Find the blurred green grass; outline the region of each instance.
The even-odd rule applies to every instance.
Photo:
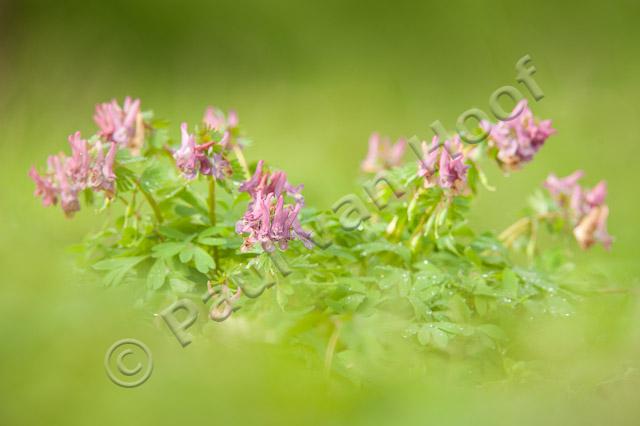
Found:
[[[213,331],[211,339],[201,339],[185,350],[155,327],[146,314],[133,309],[126,289],[108,291],[74,280],[65,249],[102,221],[86,211],[70,222],[57,210],[41,208],[26,173],[30,164],[43,164],[47,154],[66,148],[66,136],[75,130],[93,131],[92,110],[96,102],[130,95],[142,98],[143,105],[175,123],[198,120],[206,104],[235,109],[255,143],[247,154],[253,159],[261,158],[287,171],[294,182],[303,182],[309,203],[325,209],[343,194],[353,191],[369,133],[375,129],[391,136],[429,136],[429,124],[437,118],[451,128],[459,113],[474,105],[487,111],[490,92],[505,84],[516,85],[514,63],[528,53],[539,71],[534,75],[547,96],[532,107],[538,116],[552,118],[559,131],[525,170],[506,178],[494,169],[489,174],[499,191],[480,195],[472,222],[479,229],[502,229],[514,220],[528,197],[550,171],[565,174],[582,167],[591,183],[603,178],[609,182],[610,232],[617,238],[611,254],[599,248],[576,256],[579,267],[613,287],[638,287],[637,184],[633,156],[640,113],[638,2],[630,1],[576,3],[487,1],[420,2],[290,1],[66,1],[62,3],[29,0],[0,2],[0,181],[0,254],[4,279],[0,287],[0,424],[168,423],[201,419],[238,423],[365,424],[405,420],[454,424],[484,419],[489,423],[637,423],[637,408],[623,386],[638,360],[637,301],[633,296],[612,295],[587,303],[583,314],[567,322],[523,327],[523,357],[541,361],[559,380],[544,387],[505,394],[499,389],[481,390],[430,384],[399,371],[387,376],[378,371],[357,390],[352,385],[327,383],[315,366],[306,367],[278,348],[250,343]],[[156,371],[148,383],[135,390],[119,389],[106,379],[102,366],[103,353],[114,340],[136,336],[150,345],[156,358]],[[566,388],[565,383],[581,383],[585,389],[618,374],[612,397]]]

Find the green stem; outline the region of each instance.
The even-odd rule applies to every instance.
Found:
[[[532,216],[523,217],[510,226],[499,235],[499,240],[501,240],[506,247],[510,247],[516,240],[519,236],[528,231],[529,231],[531,238],[527,248],[527,252],[531,257],[533,255],[537,241],[538,226],[541,221],[555,219],[560,215],[554,212],[550,212],[548,213],[543,213]]]
[[[530,262],[532,262],[535,254],[535,250],[537,242],[538,232],[538,220],[533,220],[535,221],[531,221],[529,242],[527,245],[527,255]]]
[[[209,208],[209,217],[211,226],[216,226],[217,221],[216,214],[216,180],[214,176],[210,176],[209,183],[209,196],[208,200]],[[219,255],[217,246],[213,246],[212,253],[214,258],[216,270],[220,271],[219,262]]]
[[[531,219],[530,217],[523,217],[511,225],[499,235],[498,239],[506,243],[511,240],[518,236],[522,233],[522,230],[529,226]]]
[[[334,329],[330,337],[325,354],[325,360],[324,365],[325,371],[325,375],[329,376],[331,369],[333,359],[340,334],[341,324],[340,320],[334,320]]]
[[[236,144],[233,145],[233,150],[244,172],[246,178],[248,181],[251,177],[250,171],[249,170],[248,165],[240,147]]]
[[[415,229],[410,238],[410,241],[419,236],[423,229],[427,221],[431,215],[436,214],[436,209],[439,205],[442,200],[442,198],[439,199],[437,205],[433,205],[427,208],[423,213],[416,228]],[[419,196],[418,193],[415,195]]]
[[[414,232],[411,237],[411,239],[419,235],[422,231],[426,222],[430,215],[432,209],[429,209],[422,215],[420,220]]]
[[[121,197],[122,199],[126,204],[124,223],[124,228],[127,228],[129,223],[130,218],[135,215],[135,208],[137,191],[134,191],[132,195],[131,200],[132,201],[128,202]]]
[[[151,194],[144,189],[139,181],[140,180],[135,179],[134,182],[136,186],[141,192],[152,209],[156,218],[157,223],[160,224],[164,221],[163,216],[158,204]]]

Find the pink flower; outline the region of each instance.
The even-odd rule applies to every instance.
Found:
[[[425,178],[425,187],[430,187],[435,186],[437,182],[436,177],[437,168],[440,151],[439,140],[438,136],[434,136],[430,145],[429,146],[425,140],[421,144],[423,154],[423,158],[419,162],[419,170],[418,175]]]
[[[76,211],[80,211],[80,206],[78,198],[79,187],[70,182],[67,173],[67,162],[63,153],[58,155],[49,157],[49,161],[52,166],[59,190],[59,196],[62,209],[67,217],[72,217]]]
[[[388,138],[381,139],[378,133],[373,133],[369,139],[369,146],[367,155],[361,166],[362,170],[366,172],[373,173],[399,166],[401,163],[406,150],[406,140],[400,139],[393,145]]]
[[[203,122],[211,129],[222,133],[228,130],[237,128],[239,123],[238,115],[234,110],[230,110],[227,116],[220,110],[211,106],[209,106],[206,110],[203,118]]]
[[[223,137],[219,144],[225,149],[230,149],[234,143],[234,135],[236,134],[239,124],[239,119],[237,113],[233,110],[229,111],[226,117],[224,113],[220,110],[211,106],[209,106],[205,111],[203,119],[203,123],[209,128],[223,134]]]
[[[575,224],[590,211],[590,206],[586,204],[584,199],[585,193],[584,189],[581,186],[577,185],[572,191],[569,198],[569,217]],[[563,204],[562,197],[560,203],[562,207]]]
[[[452,139],[445,141],[444,146],[440,146],[438,136],[434,136],[430,145],[422,141],[423,158],[419,162],[419,168],[418,175],[425,178],[424,186],[428,188],[433,187],[437,185],[442,188],[451,190],[453,194],[463,194],[467,189],[467,174],[469,166],[465,165],[465,157],[462,150],[463,148],[458,136],[456,135]]]
[[[81,134],[79,131],[68,137],[71,148],[72,155],[70,159],[68,159],[67,170],[72,180],[76,182],[83,182],[87,179],[89,172],[90,158],[88,150],[88,145],[87,141],[81,138]]]
[[[584,176],[584,172],[581,170],[577,170],[570,175],[564,178],[559,178],[554,174],[550,174],[545,181],[543,185],[547,188],[554,198],[558,199],[563,196],[571,196],[575,189],[579,187],[578,181]]]
[[[44,206],[55,205],[59,200],[63,210],[69,218],[81,208],[78,198],[79,193],[88,188],[98,191],[103,191],[108,198],[112,198],[115,193],[115,184],[116,176],[114,172],[115,158],[118,145],[114,142],[109,143],[110,147],[105,158],[103,151],[102,144],[99,140],[92,146],[82,138],[79,131],[68,137],[72,152],[69,158],[62,153],[50,156],[47,161],[48,167],[47,173],[43,176],[39,174],[33,166],[28,174],[34,181],[36,185],[35,195],[42,197]]]
[[[221,180],[230,177],[233,173],[231,165],[229,162],[222,154],[214,153],[213,158],[210,174],[214,176],[216,179]]]
[[[187,179],[194,179],[198,174],[200,163],[198,160],[198,155],[196,148],[195,136],[188,133],[187,123],[181,123],[181,145],[179,149],[174,152],[173,156],[176,161],[176,165]]]
[[[241,234],[247,234],[242,247],[242,251],[250,250],[255,244],[259,243],[265,251],[272,252],[277,245],[281,250],[286,250],[290,241],[298,239],[309,249],[313,248],[313,243],[310,238],[310,234],[302,229],[298,217],[302,204],[284,205],[284,194],[276,199],[273,193],[265,195],[260,192],[250,204],[244,216],[236,225],[236,233]]]
[[[251,249],[255,244],[259,243],[265,251],[273,251],[277,245],[282,251],[288,248],[289,241],[298,239],[309,249],[313,247],[313,243],[310,239],[310,234],[302,229],[298,216],[303,204],[303,199],[300,193],[302,186],[294,187],[287,181],[285,172],[276,172],[272,174],[263,170],[263,161],[260,161],[253,176],[240,186],[240,191],[249,193],[252,198],[243,217],[236,225],[236,233],[241,234],[246,234],[242,248],[243,252]],[[292,197],[295,204],[285,204],[285,197]]]
[[[143,131],[143,126],[140,113],[140,99],[133,100],[129,97],[126,97],[122,109],[114,98],[110,103],[97,104],[94,116],[94,120],[100,129],[98,134],[107,140],[118,143],[122,147],[126,147],[138,150],[142,144],[142,138],[138,137],[138,133]]]
[[[547,138],[555,133],[550,120],[539,121],[535,119],[532,112],[529,108],[526,100],[521,100],[514,109],[510,120],[499,122],[492,126],[484,121],[481,126],[489,132],[489,145],[497,149],[497,158],[501,166],[507,170],[517,170],[525,163],[530,162],[544,144]]]
[[[234,128],[238,127],[239,123],[239,118],[235,110],[230,110],[228,114],[227,121],[227,126],[230,128]]]
[[[191,180],[196,178],[199,173],[206,174],[211,174],[212,166],[210,159],[206,155],[204,146],[200,147],[196,145],[195,135],[189,133],[187,123],[181,123],[181,145],[179,149],[174,152],[173,156],[176,161],[176,165],[181,171],[184,177]]]
[[[457,155],[455,159],[452,158],[447,149],[443,149],[440,157],[439,174],[439,182],[441,187],[451,189],[456,193],[462,193],[466,188],[468,167],[464,164],[462,155]]]
[[[239,188],[239,192],[247,192],[254,198],[259,191],[265,194],[272,193],[277,197],[284,193],[292,197],[299,203],[304,204],[304,199],[301,194],[301,190],[303,189],[303,185],[294,186],[289,183],[285,172],[280,171],[272,173],[263,170],[264,164],[263,160],[259,160],[254,173],[248,181],[242,183]]]
[[[585,195],[585,201],[592,207],[598,206],[604,203],[607,193],[607,186],[605,181],[600,181],[592,190],[588,191]]]
[[[559,178],[551,173],[544,184],[560,208],[564,210],[566,217],[570,220],[573,227],[573,233],[581,248],[586,249],[599,241],[608,250],[611,246],[613,239],[608,233],[606,223],[609,213],[609,209],[605,202],[607,190],[606,181],[601,181],[593,188],[589,190],[583,188],[579,183],[584,174],[581,169],[564,178]]]
[[[252,197],[256,194],[259,186],[262,182],[264,178],[263,169],[263,164],[265,163],[261,159],[257,164],[255,172],[249,180],[242,183],[239,188],[239,191],[249,193]]]
[[[575,218],[584,214],[582,201],[583,197],[583,191],[578,182],[584,175],[583,170],[577,170],[567,177],[559,178],[554,174],[550,174],[545,181],[543,185],[549,192],[553,199],[562,207],[569,207],[569,215]]]
[[[591,209],[587,215],[581,220],[579,224],[575,227],[573,232],[575,237],[582,249],[587,249],[597,242],[600,242],[608,251],[611,247],[613,239],[608,233],[606,223],[609,213],[608,206],[602,205]]]
[[[181,128],[182,139],[180,148],[174,152],[173,156],[176,161],[176,165],[181,171],[184,177],[191,180],[196,178],[198,174],[211,175],[218,179],[223,179],[230,176],[233,172],[230,162],[221,154],[215,153],[209,158],[211,148],[216,142],[209,142],[199,145],[196,144],[195,135],[189,133],[187,123],[182,123]]]
[[[33,179],[36,185],[36,188],[34,192],[34,196],[38,197],[42,197],[42,202],[44,206],[56,205],[57,201],[57,189],[52,181],[52,176],[40,176],[33,165],[29,172],[29,176]]]
[[[109,149],[105,158],[103,151],[102,143],[99,140],[94,147],[96,152],[94,161],[90,171],[88,185],[95,190],[101,190],[105,192],[108,198],[112,198],[115,193],[115,184],[116,176],[114,172],[115,157],[117,152],[117,145],[114,141],[109,144]]]

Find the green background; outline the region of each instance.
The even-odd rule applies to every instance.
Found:
[[[594,423],[636,424],[639,346],[637,297],[614,294],[590,303],[584,315],[531,332],[531,360],[539,360],[558,380],[509,393],[495,385],[488,391],[412,379],[401,371],[375,372],[361,385],[325,380],[318,366],[306,366],[277,346],[258,345],[213,325],[185,350],[144,312],[135,309],[126,289],[105,290],[74,280],[67,248],[103,221],[87,209],[71,222],[57,209],[42,209],[26,173],[31,164],[43,165],[47,155],[66,148],[66,137],[77,128],[90,135],[94,103],[129,95],[142,98],[142,106],[175,123],[198,121],[207,104],[238,110],[242,126],[256,143],[246,153],[251,160],[262,159],[287,171],[293,183],[304,183],[308,204],[326,209],[343,194],[359,190],[355,184],[371,130],[390,135],[430,137],[429,123],[439,120],[452,129],[458,115],[472,106],[488,111],[488,97],[498,86],[517,85],[514,65],[519,58],[530,53],[545,97],[531,106],[538,117],[552,118],[557,131],[531,165],[507,178],[492,166],[489,175],[498,192],[481,192],[472,218],[476,229],[501,230],[516,219],[528,196],[551,171],[563,175],[582,167],[591,185],[604,178],[609,182],[610,232],[617,238],[609,254],[599,247],[576,256],[577,265],[607,283],[610,288],[637,288],[638,199],[635,151],[638,138],[640,54],[640,5],[637,1],[531,2],[495,1],[242,1],[17,1],[0,1],[0,260],[3,273],[0,289],[0,424],[132,424],[192,422],[255,424],[365,424],[406,421],[464,424],[486,418],[487,424]],[[152,378],[139,389],[120,389],[107,380],[101,361],[108,346],[123,337],[138,337],[152,348],[156,364]],[[610,381],[614,391],[591,392],[596,384]]]

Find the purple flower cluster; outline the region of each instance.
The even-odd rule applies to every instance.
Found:
[[[41,176],[33,166],[28,173],[36,185],[35,196],[42,197],[43,206],[55,205],[59,200],[63,210],[67,217],[72,217],[74,213],[80,209],[80,204],[78,198],[79,193],[86,188],[104,192],[109,199],[115,195],[115,181],[116,177],[113,171],[117,146],[115,142],[110,142],[106,155],[102,143],[99,139],[92,147],[86,140],[81,138],[79,131],[69,137],[72,155],[68,157],[61,153],[49,157],[47,162],[48,168]]]
[[[203,122],[208,128],[223,134],[220,144],[225,149],[231,149],[233,142],[233,134],[237,131],[239,124],[239,119],[237,113],[233,110],[229,111],[226,117],[222,111],[216,108],[209,106],[205,111]]]
[[[373,133],[369,139],[369,144],[367,156],[360,166],[364,172],[373,173],[399,166],[401,163],[406,150],[407,143],[405,139],[400,139],[394,144],[387,138],[381,138],[378,133]]]
[[[222,154],[216,153],[212,153],[212,148],[216,142],[209,142],[201,144],[196,144],[196,139],[195,135],[188,132],[187,123],[181,123],[181,146],[173,154],[177,167],[182,173],[184,177],[191,180],[196,178],[198,174],[214,176],[217,179],[224,179],[232,174],[232,169],[230,163]]]
[[[537,120],[528,106],[527,101],[523,100],[517,104],[512,113],[509,120],[501,121],[494,125],[483,121],[482,126],[489,134],[489,145],[497,150],[497,159],[503,169],[511,171],[519,169],[523,164],[531,161],[544,144],[547,138],[557,131],[551,126],[551,120]]]
[[[549,175],[544,184],[553,198],[566,213],[574,228],[573,232],[576,239],[583,249],[591,247],[594,243],[599,242],[606,248],[610,248],[613,240],[607,230],[607,220],[609,213],[609,209],[605,202],[607,191],[606,181],[601,181],[591,189],[584,188],[578,182],[585,174],[579,170],[566,177],[559,178],[553,174]]]
[[[298,239],[310,250],[313,246],[310,234],[302,229],[298,216],[304,202],[301,192],[302,185],[293,187],[287,180],[286,174],[282,171],[271,173],[264,170],[263,161],[260,161],[252,177],[241,185],[239,191],[249,193],[251,200],[242,219],[236,223],[236,233],[241,234],[247,234],[242,247],[242,251],[250,250],[256,243],[260,243],[264,250],[270,252],[275,250],[276,245],[282,250],[286,250],[290,241]],[[285,197],[293,198],[293,204],[285,204]]]
[[[209,106],[206,110],[203,118],[203,122],[212,129],[221,132],[234,129],[238,127],[239,123],[238,115],[234,110],[230,110],[226,117],[224,113],[220,110],[211,106]]]
[[[72,217],[80,208],[78,194],[85,189],[103,192],[107,198],[113,198],[116,189],[114,168],[116,153],[119,148],[128,148],[135,154],[141,148],[144,138],[144,124],[142,118],[139,99],[133,100],[127,96],[122,107],[114,100],[96,106],[94,119],[99,128],[95,142],[91,143],[81,137],[80,131],[75,133],[69,137],[72,156],[68,157],[62,153],[48,157],[46,172],[41,175],[33,166],[28,173],[36,185],[35,195],[42,198],[43,206],[55,205],[59,201],[67,217]]]
[[[98,104],[95,109],[94,120],[100,129],[98,133],[105,140],[117,143],[120,147],[129,148],[136,155],[142,146],[144,136],[144,126],[140,109],[140,99],[133,100],[129,97],[126,97],[122,108],[115,99],[107,103]]]
[[[424,186],[428,188],[438,186],[444,189],[450,190],[455,194],[461,194],[467,191],[467,174],[469,166],[464,163],[465,157],[459,136],[456,135],[451,139],[444,142],[444,144],[440,144],[438,136],[434,136],[430,145],[425,141],[422,142],[423,157],[419,162],[419,168],[418,175],[424,178]]]

